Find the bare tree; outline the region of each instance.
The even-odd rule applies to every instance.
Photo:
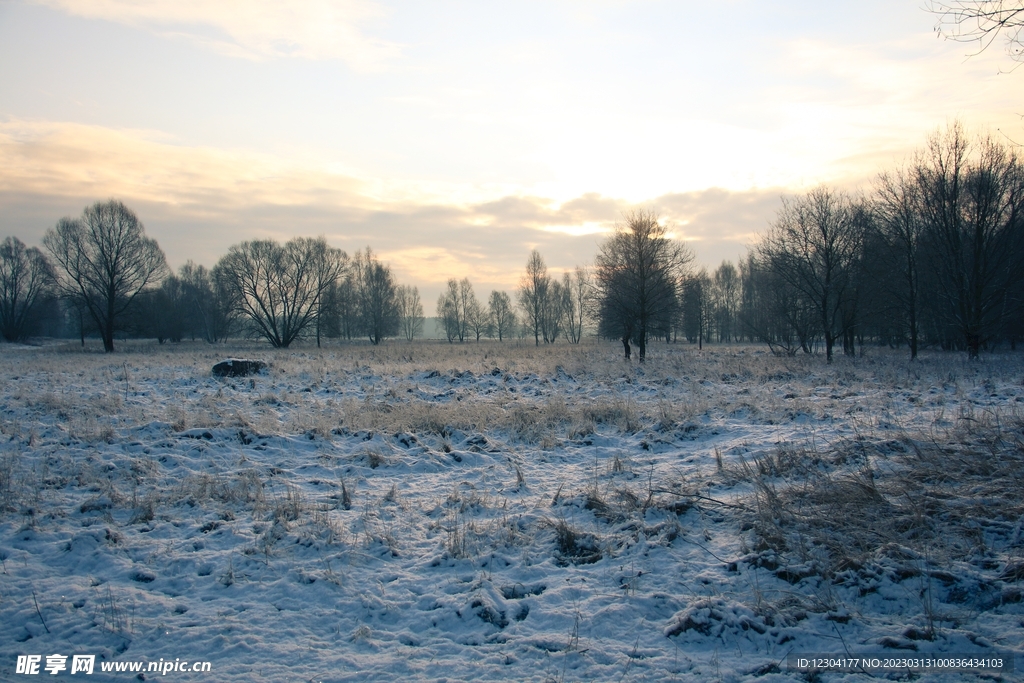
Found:
[[[686,246],[668,237],[666,228],[660,224],[657,214],[648,210],[637,210],[624,214],[624,223],[618,224],[615,234],[601,245],[595,264],[595,277],[599,301],[599,331],[603,336],[617,338],[623,342],[626,358],[630,357],[630,340],[637,344],[641,363],[645,360],[647,340],[652,336],[663,336],[670,327],[679,307],[678,287],[686,268],[693,259],[693,254]]]
[[[480,303],[475,294],[470,291],[470,297],[468,302],[466,311],[467,317],[467,327],[474,335],[476,342],[479,342],[482,336],[489,334],[490,328],[490,318],[487,311]]]
[[[464,278],[458,282],[457,307],[458,305],[458,317],[460,328],[460,341],[467,339],[472,332],[475,319],[477,315],[478,303],[471,283],[468,278]]]
[[[29,248],[16,237],[7,237],[0,246],[0,332],[7,341],[19,341],[28,336],[35,318],[44,299],[50,291],[55,280],[54,271],[43,253],[36,247]]]
[[[683,311],[683,327],[684,333],[690,343],[698,343],[698,349],[702,349],[703,341],[709,339],[714,309],[712,281],[705,268],[701,268],[697,273],[685,277],[683,281],[682,305]]]
[[[552,343],[556,341],[562,332],[565,320],[565,314],[569,290],[559,281],[552,278],[549,282],[547,293],[542,302],[541,334],[545,343]]]
[[[452,344],[457,338],[461,343],[464,339],[464,329],[460,320],[460,309],[458,305],[458,281],[453,278],[447,281],[447,289],[439,295],[436,313],[441,323],[448,341]]]
[[[926,233],[926,245],[937,273],[936,284],[945,314],[952,322],[972,358],[978,357],[981,348],[1001,326],[1007,315],[1020,315],[1020,309],[1007,297],[1024,275],[1024,168],[1012,151],[985,137],[972,146],[960,124],[953,124],[943,135],[933,134],[916,170]]]
[[[1001,33],[1005,37],[1008,54],[1013,61],[1024,62],[1024,3],[1019,0],[932,0],[929,4],[929,11],[939,16],[935,29],[942,37],[960,42],[977,42],[979,46],[978,53],[987,49]]]
[[[197,334],[209,343],[215,343],[226,339],[234,322],[224,289],[218,284],[210,270],[189,260],[179,270],[178,276],[183,284],[188,302],[189,330],[193,337]]]
[[[535,345],[539,345],[545,326],[545,310],[551,286],[551,279],[547,274],[547,267],[538,251],[533,249],[527,263],[526,272],[522,278],[518,294],[519,304],[524,314],[522,322],[534,337]]]
[[[589,271],[585,267],[577,266],[572,274],[564,273],[562,285],[563,293],[563,307],[565,322],[565,337],[571,344],[578,344],[582,338],[584,325],[587,319],[587,312],[590,302],[592,284]]]
[[[509,295],[505,292],[496,290],[491,292],[488,304],[488,311],[490,319],[490,330],[492,335],[497,335],[499,341],[503,341],[505,337],[513,336],[517,328],[516,316]]]
[[[162,282],[160,287],[140,294],[136,301],[136,313],[139,323],[140,333],[156,337],[160,345],[169,340],[176,343],[183,339],[188,330],[190,314],[187,288],[183,280],[174,274],[169,274]]]
[[[628,286],[626,274],[621,271],[603,271],[599,263],[597,270],[597,280],[600,293],[598,300],[597,316],[598,320],[598,335],[605,338],[620,340],[624,348],[624,356],[626,360],[631,360],[631,344],[634,340],[636,320],[628,305],[627,297],[611,294],[625,290]]]
[[[316,239],[298,238],[292,242],[301,241],[297,247],[298,252],[305,252],[313,272],[312,283],[315,294],[315,332],[317,348],[321,348],[321,333],[326,327],[330,294],[334,291],[339,281],[343,279],[349,265],[348,255],[342,250],[330,247],[323,236]]]
[[[820,317],[807,297],[798,289],[791,284],[756,250],[749,253],[741,269],[743,283],[740,319],[746,331],[753,339],[766,343],[774,354],[794,355],[801,350],[811,354],[816,340],[820,335],[818,321]]]
[[[447,288],[439,297],[437,308],[437,315],[441,319],[448,341],[453,342],[457,339],[461,342],[465,341],[478,317],[478,311],[479,307],[470,281],[466,278],[460,281],[453,278],[447,281]]]
[[[877,250],[878,265],[885,270],[877,275],[883,277],[887,273],[892,284],[887,293],[898,303],[899,310],[897,314],[900,326],[906,331],[910,343],[911,360],[917,359],[919,348],[921,306],[920,263],[924,229],[921,200],[921,189],[917,182],[913,171],[901,168],[892,173],[883,173],[878,179],[874,196],[873,209],[875,220],[873,233],[881,242],[881,248]]]
[[[325,312],[330,322],[329,326],[332,333],[347,340],[351,340],[361,335],[358,295],[359,288],[357,276],[361,268],[358,252],[344,277],[329,291],[327,299],[328,304]]]
[[[423,308],[417,286],[401,285],[397,291],[401,333],[410,342],[422,333],[424,322]]]
[[[723,261],[721,265],[716,269],[712,277],[712,291],[711,295],[713,310],[713,318],[719,342],[732,342],[736,334],[735,325],[739,307],[741,282],[736,268],[730,261]]]
[[[820,186],[803,197],[792,200],[784,199],[782,209],[757,248],[761,257],[782,279],[805,296],[814,307],[825,342],[827,362],[832,363],[834,342],[843,334],[843,303],[850,292],[854,267],[860,255],[863,242],[863,229],[852,201],[846,194]]]
[[[226,284],[233,307],[252,324],[255,334],[268,340],[274,347],[285,348],[305,333],[308,327],[316,324],[321,314],[321,304],[329,288],[335,284],[344,267],[344,252],[327,246],[325,238],[295,238],[282,246],[271,240],[259,240],[233,245],[217,266],[218,274]]]
[[[99,329],[106,353],[114,351],[114,334],[121,316],[127,311],[141,291],[160,281],[167,270],[166,260],[156,241],[146,236],[144,227],[134,212],[117,200],[97,203],[85,209],[80,219],[63,218],[44,237],[43,243],[61,270],[60,284],[63,292],[86,310]]]
[[[396,336],[400,331],[400,317],[396,283],[389,267],[380,263],[368,246],[363,253],[358,251],[353,261],[356,305],[359,329],[367,336],[373,345],[380,344],[384,338]]]
[[[231,247],[214,268],[217,279],[225,283],[231,307],[240,316],[248,320],[258,334],[266,338],[274,347],[287,347],[302,328],[295,330],[293,319],[295,306],[286,306],[293,296],[283,291],[285,287],[281,275],[284,269],[282,249],[279,244],[271,240],[245,242]],[[311,315],[307,306],[306,315]]]
[[[567,290],[563,287],[563,283],[553,279],[547,273],[547,268],[539,252],[533,250],[528,260],[526,272],[522,278],[518,294],[519,305],[523,313],[522,322],[534,337],[536,346],[542,338],[545,343],[553,343],[560,336],[565,320],[565,310]]]

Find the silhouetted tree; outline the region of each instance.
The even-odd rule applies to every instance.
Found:
[[[310,252],[312,261],[314,286],[317,292],[315,307],[316,311],[315,320],[316,341],[317,347],[321,348],[321,333],[326,330],[328,313],[327,308],[329,295],[344,277],[349,265],[348,255],[342,250],[332,248],[328,246],[325,239],[322,237],[315,240],[309,240],[305,248]]]
[[[146,237],[144,227],[135,214],[121,202],[112,200],[97,203],[85,209],[80,219],[63,218],[46,233],[43,242],[61,271],[59,280],[62,291],[81,305],[93,320],[102,337],[105,351],[114,351],[114,334],[121,316],[128,310],[139,293],[158,282],[167,271],[166,260],[156,241]]]
[[[374,345],[380,344],[384,338],[397,336],[400,331],[400,316],[397,293],[397,287],[389,267],[380,263],[368,246],[363,253],[357,252],[353,265],[355,272],[355,295],[360,329]]]
[[[359,289],[356,272],[356,262],[353,258],[352,266],[341,281],[329,291],[327,312],[330,322],[329,326],[332,332],[345,339],[351,340],[361,335],[359,305],[357,296]]]
[[[716,269],[711,279],[711,297],[713,312],[713,321],[719,342],[732,342],[736,333],[735,326],[739,308],[741,289],[741,284],[738,272],[735,266],[729,261],[723,261],[721,265]]]
[[[1024,275],[1024,168],[1013,152],[989,138],[983,138],[972,145],[959,124],[952,124],[943,135],[936,134],[931,137],[916,170],[926,234],[926,248],[932,260],[942,311],[965,344],[970,357],[977,358],[982,346],[1003,327],[1006,315],[1019,315],[1021,311],[1013,309],[1009,296]]]
[[[447,289],[440,294],[437,306],[437,315],[440,319],[445,330],[446,336],[450,343],[456,340],[464,342],[468,336],[476,318],[478,305],[470,282],[467,277],[460,281],[453,278],[447,281]]]
[[[464,329],[460,319],[460,310],[458,304],[458,281],[450,278],[447,283],[447,289],[440,294],[438,299],[436,313],[449,343],[453,343],[457,339],[464,342]]]
[[[282,246],[271,240],[257,240],[232,246],[216,267],[227,288],[233,308],[249,321],[255,334],[268,340],[274,347],[286,348],[316,323],[321,313],[321,303],[327,291],[337,280],[344,266],[344,252],[329,247],[322,238],[295,238]]]
[[[565,313],[570,291],[563,286],[563,282],[553,279],[549,279],[546,295],[542,301],[541,334],[545,343],[552,343],[557,340],[562,331],[565,319]]]
[[[742,296],[740,320],[751,339],[767,344],[774,354],[794,355],[801,347],[809,351],[795,321],[809,317],[801,314],[807,309],[801,303],[799,293],[777,275],[755,252],[750,251],[745,261],[741,262]]]
[[[618,338],[623,342],[626,358],[630,357],[630,339],[637,343],[641,363],[645,360],[647,339],[652,336],[666,336],[679,307],[678,288],[685,269],[693,259],[693,254],[686,246],[670,238],[653,211],[638,210],[624,214],[624,222],[617,226],[615,234],[601,245],[595,264],[595,279],[598,292],[599,332],[604,336]]]
[[[136,299],[133,318],[137,321],[136,334],[140,336],[154,336],[161,345],[167,341],[180,342],[187,333],[192,315],[187,288],[183,280],[172,274],[164,278],[160,287],[144,292]]]
[[[629,306],[630,301],[625,295],[619,296],[610,293],[628,291],[629,284],[626,272],[622,270],[602,269],[599,263],[596,269],[596,280],[599,292],[597,301],[598,335],[605,338],[620,340],[624,348],[624,356],[626,360],[631,360],[631,344],[634,339],[637,321],[632,310]]]
[[[1019,62],[1024,61],[1024,3],[1019,0],[933,0],[929,4],[930,11],[940,16],[935,28],[942,37],[960,42],[978,42],[980,52],[988,48],[1001,33],[1006,40],[1007,52],[1012,60]]]
[[[900,168],[894,172],[881,174],[877,181],[873,204],[875,219],[870,243],[874,246],[870,251],[873,257],[869,266],[873,282],[884,281],[890,285],[871,299],[877,302],[891,298],[895,304],[889,316],[907,336],[912,360],[918,358],[921,322],[921,252],[924,235],[924,227],[921,189],[916,181],[915,172]]]
[[[698,348],[702,350],[703,342],[710,337],[710,329],[714,311],[712,281],[704,267],[697,272],[684,278],[682,289],[682,303],[683,325],[684,334],[689,342],[698,344]]]
[[[863,239],[863,227],[853,203],[846,194],[820,186],[803,197],[791,200],[785,199],[776,219],[757,247],[762,258],[781,278],[805,297],[816,311],[821,332],[824,336],[827,362],[832,363],[834,342],[841,338],[843,321],[842,312],[845,297],[849,296],[855,264],[860,255]]]
[[[490,330],[492,335],[496,335],[499,341],[503,341],[505,337],[510,336],[516,331],[517,325],[516,315],[512,307],[511,299],[507,293],[500,291],[492,291],[489,300],[488,310],[490,318]]]
[[[7,341],[20,341],[29,336],[55,283],[55,274],[44,254],[36,247],[29,248],[16,237],[7,237],[0,246],[0,332]]]
[[[397,296],[399,311],[401,333],[408,341],[412,341],[422,333],[424,321],[423,309],[418,290],[416,286],[402,285],[397,289]]]
[[[523,312],[522,322],[534,337],[535,345],[539,345],[542,336],[545,330],[545,313],[551,285],[551,279],[547,274],[547,269],[542,257],[537,250],[533,250],[528,260],[526,271],[521,281],[518,293],[519,305]]]
[[[188,312],[187,331],[193,338],[199,336],[209,343],[224,341],[230,333],[234,320],[223,283],[218,283],[210,270],[189,260],[179,270],[178,276],[182,283],[184,289]]]
[[[481,337],[490,333],[490,317],[487,310],[481,304],[472,291],[467,308],[467,317],[468,329],[474,336],[476,342],[480,341]]]
[[[564,273],[562,285],[563,295],[563,308],[565,323],[565,337],[571,344],[579,344],[582,338],[584,325],[587,319],[587,311],[590,305],[590,301],[592,284],[589,271],[585,267],[577,266],[572,274]]]

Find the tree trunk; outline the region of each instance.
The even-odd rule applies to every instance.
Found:
[[[916,359],[918,355],[918,333],[916,315],[916,310],[912,304],[910,311],[910,341],[911,359],[912,361]]]
[[[978,359],[980,355],[981,339],[981,335],[976,332],[972,331],[967,333],[967,342],[969,357],[971,359]]]
[[[102,329],[102,334],[105,352],[114,352],[114,332],[113,317],[109,316]]]

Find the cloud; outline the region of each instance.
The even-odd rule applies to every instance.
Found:
[[[730,191],[717,188],[712,188],[704,191],[666,194],[651,201],[670,222],[681,223],[688,238],[703,241],[719,238],[739,241],[749,239],[764,228],[780,204],[780,196],[785,192],[780,188],[739,191]]]
[[[315,60],[339,58],[358,70],[376,70],[399,53],[398,45],[367,36],[360,27],[387,14],[381,6],[370,0],[291,0],[287,2],[271,0],[107,0],[35,0],[77,16],[115,22],[148,29],[167,35],[180,36],[229,56],[258,60],[290,57]]]
[[[60,194],[86,196],[115,192],[144,200],[177,204],[190,211],[201,212],[230,210],[259,196],[260,203],[278,205],[297,205],[315,203],[325,194],[345,200],[359,194],[359,181],[341,175],[311,172],[295,163],[271,155],[175,145],[167,136],[154,131],[110,128],[72,123],[9,121],[0,124],[0,152],[6,160],[0,172],[8,191],[45,194],[59,188]]]
[[[494,226],[525,227],[542,230],[558,230],[573,228],[586,228],[581,234],[608,231],[630,204],[595,193],[588,193],[561,203],[556,203],[547,198],[531,196],[508,196],[474,205],[473,212]]]
[[[435,190],[419,193],[414,183],[394,192],[394,200],[380,194],[378,181],[330,171],[331,165],[249,152],[185,146],[155,131],[109,128],[69,123],[10,121],[0,125],[0,235],[15,235],[27,243],[38,243],[45,231],[64,215],[78,215],[84,206],[115,196],[140,214],[149,234],[157,239],[175,268],[189,258],[210,267],[234,243],[260,237],[284,241],[299,235],[325,235],[331,243],[350,252],[368,245],[393,266],[399,280],[420,286],[424,301],[433,301],[448,277],[470,277],[480,293],[515,289],[531,248],[540,250],[554,275],[592,261],[603,235],[613,229],[625,211],[636,206],[651,207],[695,247],[699,260],[712,266],[725,258],[735,260],[757,231],[764,228],[778,204],[779,190],[728,191],[717,189],[663,195],[638,204],[591,192],[560,202],[547,197],[504,191],[489,199],[442,198]]]

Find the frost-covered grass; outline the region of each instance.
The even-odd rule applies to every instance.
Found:
[[[273,350],[258,346],[136,345],[111,355],[69,346],[0,348],[0,677],[13,678],[17,654],[95,654],[105,660],[209,659],[215,680],[726,680],[812,678],[786,670],[786,654],[1024,653],[1024,358],[1016,354],[987,355],[974,364],[957,355],[925,354],[917,363],[881,348],[828,366],[818,357],[776,358],[756,347],[654,346],[646,366],[624,363],[615,344],[580,345],[398,343]],[[231,356],[267,359],[270,371],[251,379],[216,379],[209,368]]]

